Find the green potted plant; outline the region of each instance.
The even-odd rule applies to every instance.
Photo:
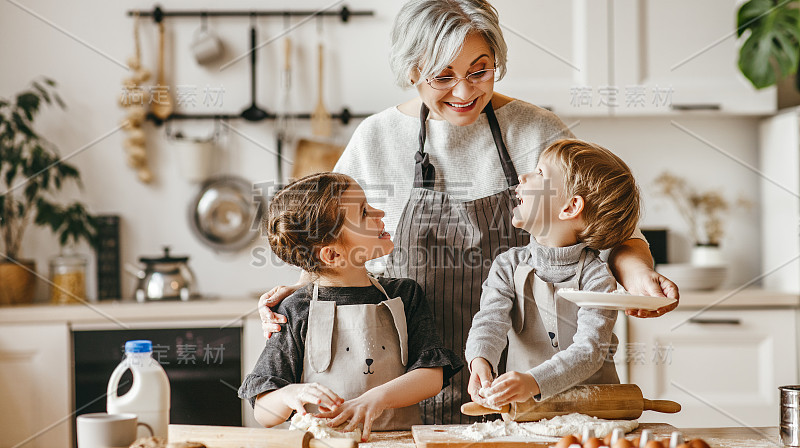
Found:
[[[33,81],[29,88],[20,92],[12,99],[0,97],[0,190],[0,286],[0,305],[32,302],[35,289],[36,268],[33,261],[20,259],[23,236],[29,225],[33,224],[49,228],[58,236],[61,248],[77,243],[82,240],[94,244],[96,233],[96,220],[80,202],[65,204],[55,196],[67,181],[74,181],[81,187],[79,172],[74,166],[61,159],[55,145],[34,131],[33,122],[44,104],[56,104],[64,109],[64,103],[55,91],[55,82],[45,78],[41,82]]]
[[[737,15],[737,35],[740,40],[744,39],[739,51],[738,66],[740,71],[752,84],[757,90],[776,85],[778,90],[778,107],[782,108],[800,104],[800,79],[797,74],[800,63],[800,0],[747,0],[739,9]]]

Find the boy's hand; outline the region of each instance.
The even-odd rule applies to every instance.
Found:
[[[354,431],[359,424],[363,422],[362,442],[367,442],[369,438],[373,422],[378,418],[387,407],[382,398],[382,394],[379,388],[373,388],[356,398],[346,401],[336,409],[331,411],[318,414],[317,417],[322,418],[329,418],[328,426],[337,427],[350,421],[341,431],[348,432]]]
[[[525,401],[540,393],[540,388],[533,376],[527,373],[512,371],[499,376],[492,384],[491,393],[487,400],[499,406],[515,402]]]
[[[298,383],[288,385],[278,390],[280,392],[282,401],[285,405],[302,415],[308,413],[303,406],[307,403],[317,405],[320,410],[327,411],[334,410],[345,401],[327,387],[317,383]]]
[[[468,392],[474,402],[484,406],[487,404],[486,397],[480,396],[478,392],[482,388],[487,388],[491,386],[493,378],[491,366],[486,359],[479,357],[473,359],[470,363],[470,367],[471,373],[468,385]]]

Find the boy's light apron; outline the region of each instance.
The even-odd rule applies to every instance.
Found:
[[[406,365],[408,361],[408,338],[404,305],[401,298],[390,298],[376,279],[369,277],[373,284],[388,298],[379,304],[349,305],[338,305],[333,301],[318,301],[318,285],[314,284],[312,299],[310,303],[302,382],[316,382],[324,385],[345,400],[356,398],[371,388],[381,385],[406,373]],[[414,405],[405,408],[387,409],[373,423],[372,430],[409,430],[412,425],[421,423],[418,406]],[[314,406],[308,406],[310,412],[317,412]]]
[[[512,247],[524,246],[529,242],[529,235],[511,224],[512,210],[516,205],[514,189],[518,182],[517,174],[504,143],[499,126],[490,101],[484,109],[508,185],[507,189],[492,195],[471,201],[462,202],[454,200],[447,193],[435,191],[435,170],[425,152],[427,108],[423,103],[420,113],[419,149],[415,154],[415,176],[414,185],[400,218],[393,241],[396,249],[387,257],[386,275],[393,277],[408,277],[417,281],[424,289],[445,347],[463,357],[465,343],[474,315],[479,309],[482,285],[496,256]],[[479,420],[460,414],[461,403],[471,400],[466,390],[469,377],[468,368],[463,368],[438,395],[419,404],[426,424],[446,424],[465,423]]]
[[[575,277],[565,282],[552,283],[542,280],[528,262],[531,256],[530,250],[521,264],[515,269],[514,276],[516,300],[511,309],[512,327],[508,334],[508,355],[506,371],[514,371],[525,372],[543,363],[562,350],[566,350],[572,343],[577,330],[577,315],[580,308],[575,304],[557,295],[556,291],[565,288],[580,289],[579,280],[583,270],[588,249],[584,249],[580,256]],[[581,384],[618,384],[619,380],[613,360],[613,355],[602,353],[605,361],[600,369]],[[616,348],[616,339],[614,336],[608,349]]]

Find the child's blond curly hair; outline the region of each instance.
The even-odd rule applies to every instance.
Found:
[[[593,249],[602,250],[616,247],[631,237],[637,226],[640,215],[640,196],[638,187],[628,166],[617,156],[607,149],[595,144],[575,139],[565,139],[554,142],[539,155],[558,164],[564,174],[564,193],[566,197],[581,196],[584,200],[583,219],[586,225],[577,238]]]

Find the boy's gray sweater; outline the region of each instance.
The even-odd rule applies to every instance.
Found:
[[[507,343],[506,337],[511,327],[511,311],[515,298],[514,273],[518,265],[523,262],[527,253],[532,253],[529,261],[535,272],[542,280],[554,283],[567,281],[575,276],[580,255],[587,247],[582,243],[566,247],[548,247],[540,245],[533,238],[528,246],[511,249],[496,257],[483,287],[479,311],[475,316],[466,344],[465,356],[468,367],[474,358],[482,357],[489,361],[496,373],[501,355]],[[544,399],[585,381],[597,373],[605,361],[612,359],[618,341],[612,332],[618,311],[580,308],[577,315],[577,331],[570,345],[559,347],[559,351],[548,360],[527,370],[536,380],[542,393],[536,399]],[[616,291],[616,282],[607,265],[598,256],[596,251],[588,250],[578,289],[602,292]],[[526,308],[527,313],[538,313],[538,308]],[[529,347],[534,351],[538,347]]]

